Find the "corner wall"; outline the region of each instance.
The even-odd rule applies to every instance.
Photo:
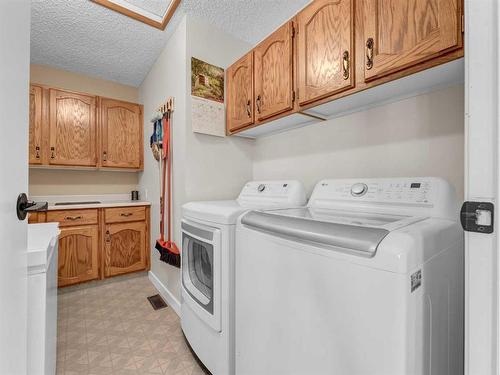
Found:
[[[140,176],[139,183],[142,190],[147,190],[148,198],[153,203],[151,214],[152,236],[151,240],[153,245],[158,235],[159,219],[159,175],[158,164],[152,156],[149,146],[149,140],[152,130],[152,125],[149,118],[156,108],[170,96],[175,97],[175,108],[172,121],[173,153],[173,233],[176,244],[181,247],[181,231],[182,205],[188,201],[214,199],[233,199],[239,192],[242,185],[252,178],[253,140],[230,137],[223,138],[193,133],[191,129],[191,96],[190,65],[192,56],[213,64],[226,68],[251,47],[246,43],[235,39],[201,20],[185,16],[139,89],[139,96],[144,105],[145,115],[145,164],[144,173]],[[151,270],[156,280],[162,283],[169,297],[180,302],[180,273],[178,269],[160,261],[156,250],[152,249],[152,265]]]

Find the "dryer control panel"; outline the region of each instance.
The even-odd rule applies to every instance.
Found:
[[[429,177],[418,177],[412,178],[354,179],[323,180],[316,185],[309,202],[308,206],[320,208],[342,208],[354,205],[377,209],[393,213],[403,210],[405,214],[422,214],[428,216],[433,216],[440,212],[439,216],[448,216],[456,213],[458,205],[453,187],[445,179]]]
[[[252,181],[245,184],[237,200],[241,204],[245,205],[272,204],[281,205],[286,204],[292,206],[302,206],[306,204],[306,197],[305,190],[301,182],[294,180],[280,180],[276,181]]]

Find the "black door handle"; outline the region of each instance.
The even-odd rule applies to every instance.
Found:
[[[48,202],[37,202],[29,201],[25,193],[21,193],[18,197],[16,206],[16,210],[17,216],[20,221],[24,220],[29,212],[47,211],[48,207]]]

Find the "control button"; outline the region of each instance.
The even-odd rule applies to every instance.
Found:
[[[362,196],[367,193],[368,187],[366,184],[362,183],[357,183],[351,186],[351,194],[354,196]]]
[[[264,191],[266,187],[265,184],[260,184],[257,189],[259,191],[257,192],[262,192]]]

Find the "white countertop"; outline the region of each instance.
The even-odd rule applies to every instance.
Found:
[[[132,201],[129,194],[106,194],[104,195],[84,195],[36,196],[29,197],[34,201],[46,201],[49,203],[48,210],[61,210],[80,209],[99,208],[114,207],[137,206],[149,206],[152,204],[148,201],[142,200]],[[67,202],[69,203],[74,202],[74,204],[56,205],[59,202]],[[79,202],[100,202],[98,203],[82,204]]]
[[[27,251],[28,253],[27,257],[28,269],[38,269],[41,273],[45,271],[57,246],[56,246],[60,232],[58,223],[41,223],[37,224],[28,224],[28,247]]]

